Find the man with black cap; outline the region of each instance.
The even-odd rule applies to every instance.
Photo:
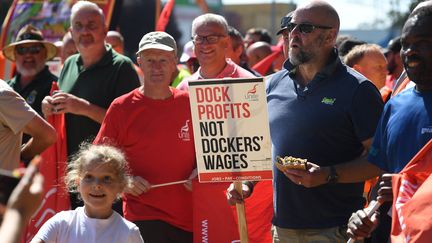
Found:
[[[52,82],[57,81],[57,77],[51,73],[46,65],[46,62],[54,57],[57,52],[55,45],[49,42],[44,40],[42,32],[38,29],[30,24],[24,26],[18,33],[15,42],[5,47],[3,50],[5,57],[16,64],[16,68],[17,74],[11,80],[7,81],[10,86],[25,99],[28,104],[40,115],[42,115],[41,104],[45,96],[49,95]]]
[[[386,81],[386,86],[391,89],[393,89],[395,80],[397,80],[400,76],[404,70],[402,60],[400,56],[401,44],[400,36],[397,37],[389,41],[388,45],[384,54],[387,60],[387,65],[388,75]]]
[[[125,218],[133,222],[139,227],[144,241],[148,243],[173,242],[192,242],[192,193],[182,183],[160,187],[153,187],[154,185],[180,181],[188,179],[195,167],[195,158],[191,118],[188,92],[169,87],[176,69],[176,59],[177,47],[174,38],[165,32],[150,32],[143,36],[139,44],[137,61],[145,76],[144,85],[114,100],[108,110],[99,132],[94,142],[97,144],[114,142],[118,146],[123,149],[129,162],[133,177],[132,184],[125,194],[123,207]]]
[[[289,49],[289,59],[284,64],[284,69],[274,74],[267,80],[266,87],[272,148],[272,158],[290,156],[308,160],[306,170],[288,169],[281,171],[274,168],[274,212],[272,233],[274,242],[346,242],[345,225],[353,210],[364,205],[363,192],[363,183],[345,183],[346,175],[340,172],[349,162],[362,156],[369,148],[383,105],[379,92],[373,84],[364,77],[342,63],[334,46],[340,25],[338,14],[334,8],[325,1],[313,1],[296,9],[283,34]],[[229,202],[239,202],[244,201],[235,190],[229,190],[228,196]],[[250,182],[243,189],[243,196],[248,197],[251,193],[253,186]]]

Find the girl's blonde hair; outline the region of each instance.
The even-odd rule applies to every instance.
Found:
[[[123,189],[130,185],[131,179],[128,163],[125,158],[123,152],[119,149],[115,147],[108,145],[95,145],[87,143],[81,144],[78,152],[72,156],[72,158],[68,165],[68,170],[67,174],[65,178],[65,182],[67,187],[70,192],[77,192],[78,184],[81,175],[85,172],[85,168],[89,165],[98,165],[109,164],[116,172],[117,177],[122,186]]]

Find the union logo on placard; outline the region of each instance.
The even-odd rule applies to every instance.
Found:
[[[257,93],[257,88],[258,84],[255,84],[253,88],[247,91],[247,94],[245,95],[245,99],[251,101],[258,101],[259,97],[259,95],[255,93]]]

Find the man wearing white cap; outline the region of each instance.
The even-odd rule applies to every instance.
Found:
[[[25,25],[18,33],[16,41],[5,47],[3,50],[5,57],[16,64],[16,69],[17,73],[11,80],[7,81],[10,86],[25,99],[28,104],[37,112],[42,116],[41,105],[43,98],[49,94],[52,82],[57,81],[57,77],[49,71],[46,62],[54,57],[57,52],[56,46],[53,44],[44,40],[42,33],[39,29],[31,25]]]
[[[188,93],[169,87],[176,69],[176,57],[177,49],[175,41],[170,35],[164,32],[151,32],[143,36],[139,44],[137,61],[145,76],[144,85],[114,100],[108,110],[99,132],[94,143],[100,144],[113,142],[123,150],[127,156],[133,177],[132,185],[125,195],[123,203],[123,209],[125,218],[135,223],[140,229],[143,238],[146,243],[181,242],[192,242],[192,193],[182,185],[181,181],[188,179],[195,166],[195,158],[190,109]],[[163,186],[154,186],[172,182],[181,182],[178,184]]]

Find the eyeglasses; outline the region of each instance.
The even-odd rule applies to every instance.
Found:
[[[27,47],[19,46],[15,48],[16,52],[20,55],[24,55],[28,53],[33,54],[39,54],[41,51],[43,47],[41,46],[31,46]]]
[[[291,32],[298,26],[299,31],[304,34],[310,33],[316,29],[316,28],[325,29],[332,29],[332,27],[327,26],[315,25],[307,23],[304,23],[298,24],[290,22],[291,23],[287,23],[286,28],[287,26],[288,31]]]
[[[203,44],[206,40],[208,44],[214,44],[218,42],[220,38],[226,37],[226,35],[214,35],[202,36],[196,35],[192,37],[192,40],[194,44]]]

